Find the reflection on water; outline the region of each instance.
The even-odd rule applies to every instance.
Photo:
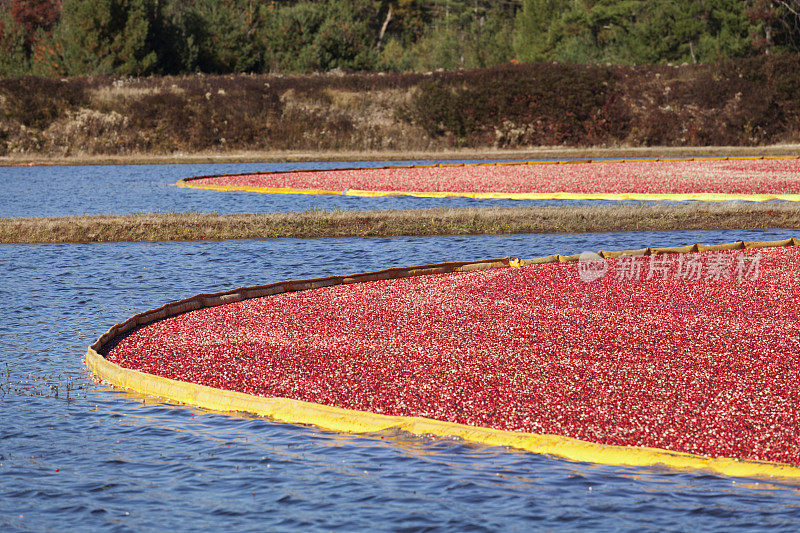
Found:
[[[417,437],[394,431],[362,436],[345,435],[248,416],[233,416],[173,405],[99,385],[82,369],[84,349],[110,326],[136,313],[193,294],[281,280],[357,272],[402,265],[508,256],[532,257],[589,250],[786,238],[794,234],[786,230],[366,239],[348,239],[70,245],[0,245],[0,403],[0,529],[46,530],[75,527],[81,530],[130,529],[152,531],[210,528],[231,530],[357,529],[528,530],[532,527],[611,530],[640,528],[677,529],[750,527],[795,530],[800,522],[798,487],[767,480],[738,480],[699,473],[573,463],[545,456],[466,443],[460,440]]]

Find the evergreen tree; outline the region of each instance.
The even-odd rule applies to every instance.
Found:
[[[641,0],[584,0],[575,4],[564,16],[564,23],[557,39],[555,58],[571,62],[604,63],[627,63],[636,62],[635,58],[631,57],[631,51],[634,47],[632,32],[639,12],[645,2]]]
[[[431,19],[431,12],[429,3],[421,0],[383,0],[380,4],[380,12],[381,30],[386,33],[379,32],[378,39],[378,45],[384,42],[386,37],[393,38],[404,47],[410,46],[424,34],[425,30]]]
[[[567,10],[569,4],[567,0],[524,0],[521,9],[516,16],[513,43],[516,59],[523,61],[541,61],[550,57],[555,36],[554,33],[558,30],[561,23],[561,18]]]
[[[424,70],[484,67],[511,60],[631,64],[667,62],[705,62],[760,53],[800,52],[800,0],[318,0],[0,0],[0,75],[82,75],[101,74],[138,75],[200,71],[220,73],[277,71],[288,72],[324,71],[337,68],[361,70],[377,69]]]
[[[363,70],[374,68],[377,62],[377,53],[375,44],[377,39],[379,20],[378,4],[370,0],[332,0],[327,7],[324,19],[314,39],[313,44],[317,58],[316,63],[321,70],[340,68]]]
[[[62,73],[69,75],[103,74],[142,75],[158,71],[158,36],[156,30],[160,27],[161,15],[158,0],[66,0],[63,5],[62,18],[55,30],[53,40]]]
[[[498,12],[490,12],[471,22],[470,36],[471,64],[479,68],[487,67],[509,62],[514,56],[513,42],[508,37],[514,33],[514,21]]]
[[[302,2],[295,5],[277,7],[267,20],[263,30],[262,39],[265,45],[265,52],[266,60],[270,70],[294,72],[301,72],[313,70],[319,67],[318,60],[314,45],[315,37],[325,18],[325,6],[318,2]]]
[[[200,45],[201,36],[205,34],[205,23],[195,7],[196,0],[167,0],[163,5],[159,40],[163,51],[160,55],[159,70],[165,73],[174,74],[197,71],[201,70],[199,65]]]
[[[197,67],[202,71],[222,73],[235,72],[249,72],[261,70],[263,62],[263,48],[258,39],[261,29],[263,12],[255,0],[198,0],[193,7],[193,17],[203,23],[193,29],[192,37],[198,45]]]
[[[410,47],[403,62],[405,67],[415,70],[424,70],[466,68],[473,68],[493,65],[511,60],[513,56],[513,48],[510,37],[513,32],[513,17],[491,2],[472,0],[441,0],[432,6],[432,22],[419,40]]]
[[[743,56],[750,52],[748,37],[749,23],[744,10],[744,3],[739,0],[660,0],[655,2],[640,0],[581,0],[567,1],[545,0],[525,0],[516,20],[515,49],[518,58],[525,60],[555,59],[575,63],[610,63],[621,64],[678,61],[709,61],[725,57]]]
[[[682,0],[665,0],[646,5],[637,23],[634,56],[636,62],[649,63],[665,61],[670,62],[697,62],[699,39],[705,29],[699,3]]]
[[[27,74],[29,70],[29,64],[28,49],[25,29],[15,20],[8,11],[0,9],[0,76],[6,77],[15,76],[21,76]]]
[[[734,57],[740,57],[748,55],[752,50],[750,42],[750,25],[746,13],[745,4],[740,0],[695,0],[700,6],[699,15],[703,23],[703,30],[698,39],[697,61],[705,62]]]

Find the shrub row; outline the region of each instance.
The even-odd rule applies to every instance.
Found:
[[[559,145],[578,146],[612,145],[667,146],[756,145],[798,141],[800,130],[800,57],[791,54],[733,60],[717,64],[672,66],[604,67],[548,63],[502,66],[484,70],[442,74],[420,85],[406,115],[434,138],[444,138],[457,145],[482,146],[492,143],[503,146]]]
[[[0,78],[0,153],[93,154],[289,149],[305,150],[432,149],[454,146],[507,147],[546,145],[579,146],[655,146],[759,145],[798,141],[800,126],[800,56],[774,55],[704,65],[621,67],[606,67],[550,63],[508,64],[486,69],[414,74],[364,74],[291,76],[249,75],[130,78],[76,78],[65,80],[34,78]]]

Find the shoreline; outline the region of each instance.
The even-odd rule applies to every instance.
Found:
[[[394,161],[484,159],[601,158],[634,157],[673,157],[787,155],[800,155],[800,144],[781,144],[777,145],[737,147],[733,146],[685,147],[596,147],[578,148],[556,147],[537,147],[522,149],[458,149],[442,151],[264,151],[151,154],[144,153],[121,155],[80,155],[70,156],[48,155],[17,155],[0,157],[0,167],[31,166],[129,165],[162,164],[202,164],[265,163],[331,161],[353,162],[360,161]]]
[[[604,232],[774,228],[800,229],[800,206],[793,203],[735,203],[720,204],[695,203],[676,205],[634,204],[613,205],[500,208],[475,208],[366,211],[310,211],[299,213],[236,214],[182,213],[19,218],[0,218],[0,244],[37,244],[176,241],[305,238],[479,235],[546,233],[600,233]]]

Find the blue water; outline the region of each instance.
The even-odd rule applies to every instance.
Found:
[[[421,164],[437,161],[378,162],[237,164],[21,167],[0,167],[0,217],[62,216],[92,214],[125,214],[143,212],[214,212],[219,214],[321,210],[416,209],[442,207],[511,206],[582,204],[608,204],[603,201],[504,200],[482,200],[466,198],[441,199],[401,197],[367,198],[345,196],[279,195],[177,188],[173,184],[182,178],[203,175],[285,170]],[[472,161],[447,161],[453,163]]]
[[[366,436],[346,435],[252,417],[234,416],[171,405],[97,384],[84,370],[82,357],[87,346],[112,325],[138,312],[193,294],[281,280],[378,269],[392,266],[504,256],[531,257],[591,250],[786,238],[797,234],[783,230],[562,235],[249,241],[164,243],[53,245],[0,245],[0,461],[0,531],[48,531],[74,528],[81,531],[290,530],[424,530],[527,531],[532,529],[651,530],[761,530],[796,531],[800,525],[800,486],[650,468],[627,468],[578,463],[512,450],[390,432]]]

